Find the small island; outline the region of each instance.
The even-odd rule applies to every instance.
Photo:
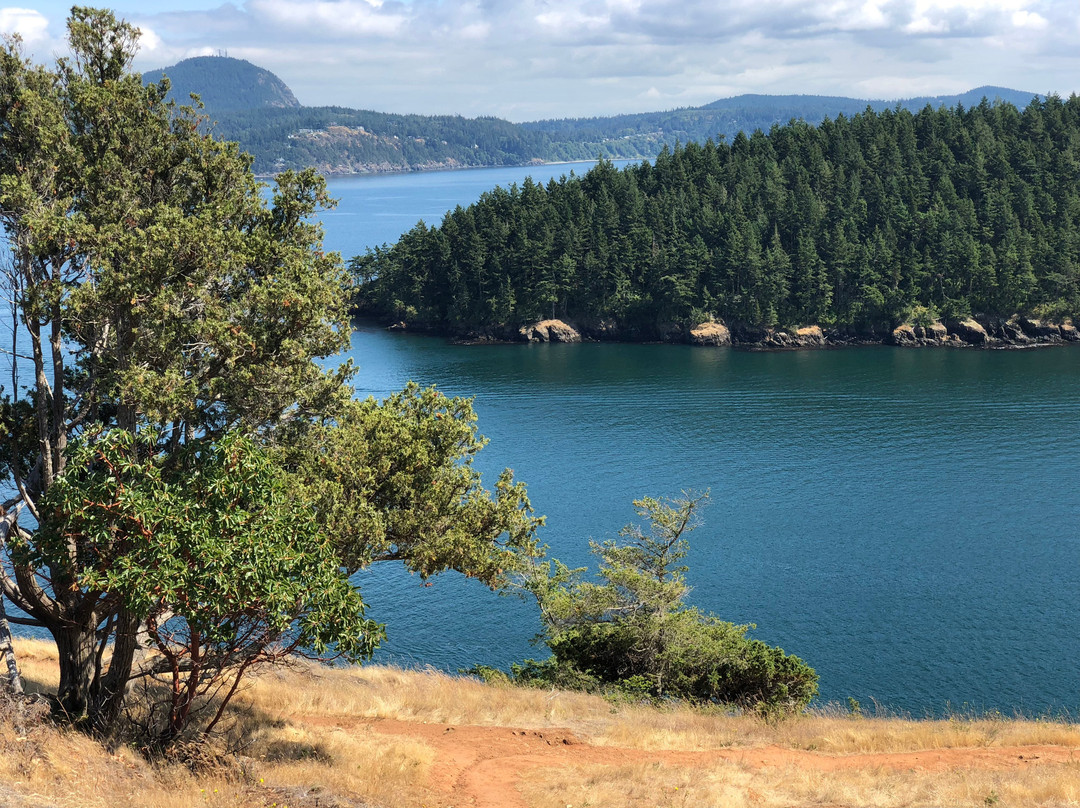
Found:
[[[1051,96],[1020,110],[1010,104],[985,101],[971,108],[872,111],[811,125],[799,121],[721,142],[691,143],[662,152],[654,162],[618,169],[604,160],[583,176],[495,189],[467,208],[458,206],[435,228],[421,222],[398,241],[352,259],[356,311],[407,327],[471,339],[545,339],[537,323],[562,320],[585,339],[746,344],[774,348],[851,344],[1024,346],[1077,340],[1073,319],[1080,307],[1080,187],[1076,144],[1080,126],[1080,99]]]

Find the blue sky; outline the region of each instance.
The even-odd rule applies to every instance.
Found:
[[[126,3],[114,9],[145,32],[136,68],[144,70],[167,66],[183,58],[223,51],[275,71],[306,105],[333,104],[395,112],[496,115],[514,120],[611,114],[697,105],[744,92],[833,94],[886,99],[958,92],[986,84],[1068,95],[1080,88],[1080,4],[1075,0],[725,0],[364,0],[176,0]],[[4,6],[0,0],[0,31],[20,31],[34,56],[44,62],[63,52],[63,26],[70,2],[39,0]]]

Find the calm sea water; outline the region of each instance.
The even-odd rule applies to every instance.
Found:
[[[857,699],[920,715],[958,709],[1076,713],[1080,705],[1080,591],[1077,462],[1080,452],[1080,348],[1004,351],[857,349],[772,354],[656,345],[517,345],[460,347],[436,338],[396,335],[360,326],[350,352],[360,367],[357,394],[383,396],[411,380],[475,399],[481,429],[490,440],[478,463],[490,482],[506,466],[527,483],[535,509],[549,518],[542,534],[552,554],[574,565],[589,563],[587,541],[609,538],[634,517],[630,500],[643,495],[672,496],[684,489],[711,490],[704,526],[691,536],[691,602],[734,622],[757,623],[753,635],[801,656],[818,670],[823,700]],[[498,596],[454,574],[441,577],[430,588],[390,565],[365,572],[360,580],[373,617],[387,622],[389,638],[378,659],[453,670],[478,663],[501,666],[545,651],[529,644],[539,625],[530,603]],[[537,170],[494,170],[336,180],[330,186],[342,205],[325,219],[328,246],[349,256],[394,237],[421,217],[435,224],[447,208],[467,203],[496,183],[507,184]]]

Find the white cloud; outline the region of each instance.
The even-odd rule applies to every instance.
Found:
[[[28,45],[49,39],[48,31],[49,21],[41,12],[32,9],[9,7],[0,9],[0,32],[7,34],[19,34]]]
[[[638,0],[247,0],[240,6],[226,4],[211,10],[147,14],[133,20],[156,36],[139,62],[143,69],[165,66],[167,56],[223,50],[277,72],[306,104],[337,104],[397,112],[495,114],[516,119],[604,114],[700,104],[740,92],[807,93],[887,97],[953,92],[988,83],[1035,91],[1080,89],[1080,51],[1074,46],[1078,22],[1076,0]]]
[[[293,0],[251,0],[246,8],[253,14],[273,24],[296,32],[315,33],[331,39],[353,36],[387,36],[398,32],[406,22],[405,14],[383,11],[384,4],[375,0],[319,0],[315,2],[297,2]]]
[[[139,27],[140,29],[140,38],[139,40],[140,50],[147,53],[155,53],[163,49],[164,42],[149,26],[143,25]]]
[[[607,26],[610,22],[610,17],[603,14],[589,14],[581,8],[566,8],[552,9],[536,15],[535,21],[544,27],[560,31],[572,31],[578,28],[591,28],[595,29]]]
[[[1018,28],[1027,28],[1035,30],[1041,30],[1046,28],[1049,24],[1047,19],[1037,13],[1024,10],[1019,10],[1012,13],[1012,24]]]
[[[925,16],[920,16],[906,24],[902,29],[905,33],[918,35],[925,34],[933,34],[933,35],[949,33],[950,29],[948,21],[940,18],[935,20]]]
[[[476,22],[462,27],[457,33],[462,39],[469,40],[481,40],[487,38],[491,30],[491,24],[484,22]]]

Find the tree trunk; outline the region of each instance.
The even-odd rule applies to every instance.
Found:
[[[57,695],[57,706],[73,724],[84,724],[90,719],[95,708],[93,693],[97,670],[97,647],[95,626],[74,626],[69,624],[55,627],[49,627],[58,648],[60,679]]]
[[[5,659],[8,671],[8,684],[14,694],[22,695],[24,690],[12,644],[12,638],[5,608],[3,597],[0,597],[0,651]]]
[[[112,656],[106,673],[101,677],[96,699],[93,716],[95,727],[99,732],[108,733],[119,716],[126,698],[134,664],[141,658],[144,652],[140,638],[143,632],[141,621],[133,614],[125,609],[119,613],[113,636]]]

